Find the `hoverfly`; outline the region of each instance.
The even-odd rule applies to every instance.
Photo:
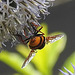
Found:
[[[40,31],[43,28],[42,26],[39,28],[39,30],[38,30],[35,28],[37,25],[35,23],[32,22],[31,24],[33,28],[35,31],[34,31],[33,35],[24,40],[22,38],[20,35],[18,35],[20,40],[25,44],[29,43],[29,47],[31,50],[28,56],[25,60],[22,66],[22,68],[26,67],[26,66],[32,59],[35,55],[36,54],[36,49],[41,49],[44,48],[44,47],[46,43],[49,43],[49,42],[52,43],[60,39],[64,36],[63,34],[54,35],[54,36],[48,36],[48,37],[45,37],[43,32]],[[25,36],[27,37],[24,31]],[[40,32],[40,34],[38,32]],[[34,27],[34,26],[36,26]]]

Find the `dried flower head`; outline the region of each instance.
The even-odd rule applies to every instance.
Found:
[[[12,45],[16,43],[14,42],[17,42],[17,39],[15,38],[15,34],[18,34],[16,33],[21,34],[19,33],[23,34],[24,29],[27,30],[27,31],[28,34],[32,34],[33,30],[31,26],[32,21],[33,22],[39,26],[40,26],[39,22],[37,21],[41,19],[40,13],[41,14],[45,15],[44,16],[49,14],[48,9],[49,5],[50,7],[50,2],[55,1],[53,0],[10,0],[12,1],[8,0],[0,0],[0,48],[2,48],[2,43],[5,47],[6,45],[3,43],[9,41],[10,38],[12,40],[11,44],[12,42]]]
[[[75,67],[72,63],[72,67],[74,68],[74,74],[66,68],[64,66],[64,69],[69,73],[63,72],[60,68],[59,71],[64,75],[75,75]]]

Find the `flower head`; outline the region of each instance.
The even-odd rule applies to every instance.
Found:
[[[50,2],[55,1],[53,0],[14,0],[8,1],[10,0],[3,1],[5,0],[0,0],[0,46],[2,49],[2,45],[1,47],[2,43],[5,47],[6,45],[3,43],[9,41],[10,38],[12,40],[11,44],[12,42],[12,45],[16,43],[14,42],[18,43],[17,39],[15,38],[15,34],[19,33],[17,34],[22,34],[23,36],[24,30],[24,29],[27,30],[27,34],[30,35],[28,34],[32,34],[33,30],[31,26],[32,21],[33,22],[39,26],[40,26],[39,22],[37,21],[41,19],[40,13],[41,14],[45,15],[44,16],[49,14],[48,9],[49,5],[50,7]]]
[[[75,67],[72,63],[72,66],[74,70],[74,74],[66,68],[64,66],[64,69],[69,73],[63,72],[60,68],[59,71],[64,75],[75,75]]]

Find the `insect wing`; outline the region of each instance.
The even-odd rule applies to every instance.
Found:
[[[65,36],[62,34],[58,34],[60,35],[57,35],[46,37],[46,43],[50,43],[48,42],[52,43],[62,38],[63,37]]]
[[[32,49],[28,56],[24,62],[22,66],[22,68],[26,67],[28,64],[32,59],[35,55],[35,51],[33,50]]]

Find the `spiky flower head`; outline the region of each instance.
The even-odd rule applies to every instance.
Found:
[[[68,73],[65,72],[60,69],[58,70],[64,75],[75,75],[75,67],[72,63],[72,66],[74,70],[74,74],[66,68],[64,66],[64,68]]]
[[[44,16],[49,14],[48,9],[48,7],[51,5],[49,4],[55,0],[10,0],[12,1],[8,0],[0,0],[0,48],[2,48],[2,44],[6,46],[4,43],[5,42],[9,41],[9,39],[12,40],[12,46],[16,41],[17,43],[17,41],[14,35],[18,33],[19,35],[19,33],[23,34],[23,31],[24,29],[27,30],[28,34],[31,34],[31,30],[32,32],[33,30],[31,27],[31,23],[33,22],[39,26],[40,26],[39,22],[37,21],[41,19],[40,13],[41,14],[45,15]]]

